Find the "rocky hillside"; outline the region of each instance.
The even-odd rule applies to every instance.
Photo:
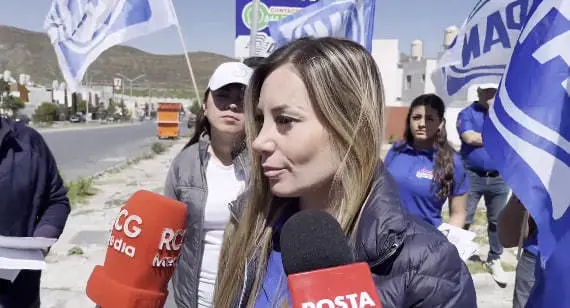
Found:
[[[145,73],[152,88],[177,89],[186,89],[190,90],[192,86],[184,55],[157,55],[148,53],[135,48],[123,46],[116,46],[106,51],[90,67],[88,71],[89,78],[96,82],[111,82],[114,75],[120,72],[131,78]],[[29,74],[34,82],[50,86],[53,79],[62,80],[55,53],[49,39],[45,33],[29,31],[13,27],[0,25],[0,71],[10,70],[15,79],[21,73]],[[207,80],[217,65],[232,59],[227,57],[216,54],[204,52],[193,52],[189,54],[197,80],[199,88],[203,89],[207,84]]]

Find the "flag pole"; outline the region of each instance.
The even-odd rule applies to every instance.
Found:
[[[249,53],[250,57],[252,57],[256,56],[256,49],[257,45],[256,42],[258,29],[259,19],[259,10],[260,0],[252,0],[252,16],[251,21],[250,38]]]
[[[172,2],[173,1],[168,1],[170,5],[176,21],[176,26],[178,34],[179,39],[182,46],[187,66],[188,67],[191,78],[193,85],[195,94],[197,101],[197,103],[201,103],[199,92],[197,85],[195,76],[192,67],[191,63],[184,40],[182,33],[181,27],[176,12],[175,8]]]

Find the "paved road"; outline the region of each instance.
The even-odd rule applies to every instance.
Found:
[[[58,164],[59,169],[66,180],[74,180],[81,177],[90,176],[131,158],[135,158],[148,150],[152,143],[158,141],[156,134],[156,124],[150,120],[129,126],[117,127],[112,126],[88,128],[77,130],[61,130],[41,132],[54,155]],[[187,129],[182,129],[182,135],[187,134]]]

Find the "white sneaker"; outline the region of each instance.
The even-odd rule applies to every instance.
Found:
[[[492,260],[494,261],[487,262],[486,265],[487,269],[492,276],[495,281],[501,288],[505,288],[507,284],[507,279],[501,263],[500,260]]]

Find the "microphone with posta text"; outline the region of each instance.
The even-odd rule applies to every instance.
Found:
[[[288,219],[281,229],[280,244],[284,269],[288,277],[288,286],[294,308],[357,308],[382,307],[368,264],[364,262],[356,263],[353,253],[349,246],[347,237],[334,217],[324,211],[304,210]]]
[[[87,296],[99,306],[103,308],[160,308],[164,306],[168,294],[167,285],[173,273],[185,237],[187,208],[184,203],[147,191],[136,191],[121,209],[113,224],[106,255],[104,266],[96,266],[88,281],[86,290]]]

